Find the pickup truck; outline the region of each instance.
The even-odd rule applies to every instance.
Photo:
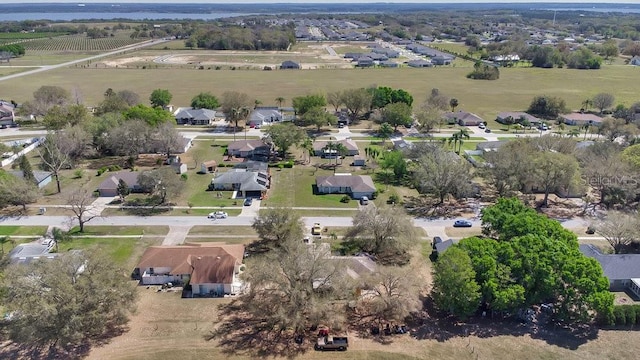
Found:
[[[311,234],[314,235],[321,235],[322,228],[320,224],[321,223],[315,223],[312,228],[311,230]]]
[[[315,349],[319,351],[332,350],[346,351],[348,346],[348,337],[340,337],[326,336],[324,337],[319,337],[315,346]]]

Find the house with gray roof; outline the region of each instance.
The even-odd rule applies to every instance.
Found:
[[[175,114],[176,122],[179,125],[209,125],[215,120],[216,116],[216,111],[208,109],[181,108],[180,108]]]
[[[36,170],[32,170],[38,188],[43,188],[52,181],[52,174],[51,172]],[[24,174],[22,170],[16,170],[14,171],[9,171],[9,173],[16,177],[24,179]]]
[[[213,178],[209,187],[210,190],[218,190],[237,191],[236,197],[248,197],[259,198],[263,196],[269,188],[271,178],[269,173],[265,171],[249,171],[246,169],[233,169],[226,172],[218,174]]]
[[[253,110],[249,117],[248,122],[249,125],[254,127],[264,125],[262,124],[269,123],[278,122],[283,120],[283,116],[277,107],[269,108],[263,107],[261,108],[257,108]]]
[[[313,142],[313,151],[315,156],[320,156],[326,158],[334,158],[338,155],[336,151],[328,149],[329,143],[337,143],[343,145],[346,149],[346,156],[352,156],[359,155],[359,149],[356,143],[353,139],[348,138],[343,140],[333,141],[319,140]]]
[[[481,142],[476,145],[476,150],[482,151],[484,153],[492,151],[496,151],[510,141],[506,140],[501,140],[499,141],[491,141]]]
[[[635,56],[629,61],[629,65],[636,66],[640,66],[640,56]]]
[[[113,173],[106,173],[104,174],[107,178],[99,185],[97,189],[100,197],[113,197],[118,196],[118,191],[117,191],[120,180],[124,181],[127,185],[130,192],[141,192],[142,190],[138,182],[138,177],[140,173],[135,171],[120,171]]]
[[[58,253],[49,253],[55,243],[52,239],[44,239],[43,237],[42,241],[21,244],[17,245],[10,251],[8,255],[11,263],[16,264],[26,264],[43,259],[52,259],[59,255]]]
[[[442,55],[437,55],[430,58],[433,65],[450,65],[454,59],[452,56]]]
[[[15,123],[15,108],[13,104],[9,102],[3,101],[5,100],[0,100],[0,125],[10,126]]]
[[[367,56],[362,56],[357,59],[357,66],[360,67],[370,67],[374,65],[374,63],[373,59]]]
[[[389,60],[385,61],[383,61],[379,62],[379,66],[389,68],[395,68],[399,67],[399,64],[393,61]]]
[[[412,60],[407,62],[407,65],[410,67],[419,68],[432,67],[433,65],[431,62],[431,61],[420,59],[416,60]]]
[[[603,270],[604,275],[609,279],[610,287],[610,291],[623,291],[628,289],[640,298],[640,254],[602,254],[595,246],[588,244],[583,244],[579,246],[580,251],[586,256],[597,260],[600,264]]]
[[[456,112],[447,112],[443,114],[443,118],[450,123],[456,123],[461,126],[477,126],[485,122],[484,120],[476,114],[460,110]]]
[[[506,124],[511,117],[513,123],[520,123],[524,120],[527,120],[531,125],[536,126],[542,122],[542,120],[532,115],[525,112],[512,111],[508,112],[501,112],[496,116],[496,121],[502,124]]]
[[[256,140],[241,140],[235,141],[229,144],[227,148],[227,152],[229,156],[242,157],[240,158],[268,157],[271,152],[271,145],[266,143],[262,140],[254,139]]]
[[[586,113],[572,112],[574,113],[560,115],[560,119],[567,125],[574,125],[581,126],[585,125],[594,126],[598,126],[602,124],[603,118],[594,114]]]
[[[280,69],[301,69],[301,67],[299,63],[289,60],[285,60],[287,61],[283,61],[280,66]]]
[[[364,196],[371,198],[376,189],[371,176],[365,175],[338,174],[331,176],[317,176],[316,179],[317,194],[347,194],[355,199],[359,199]]]

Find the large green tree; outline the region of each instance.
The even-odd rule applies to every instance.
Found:
[[[123,112],[125,119],[130,120],[135,119],[144,121],[151,126],[157,126],[160,124],[173,121],[174,119],[171,113],[167,111],[160,107],[149,107],[142,104],[139,104],[130,108]]]
[[[192,98],[191,103],[191,107],[198,109],[210,109],[214,110],[220,106],[218,99],[215,96],[208,92],[202,92]]]
[[[254,219],[252,226],[257,233],[264,246],[269,247],[278,247],[289,239],[297,239],[302,241],[303,235],[303,224],[301,218],[293,209],[287,208],[269,208],[261,210],[259,216]]]
[[[172,94],[166,89],[154,89],[150,96],[150,102],[152,107],[157,108],[163,108],[168,105],[169,105],[172,99]]]
[[[367,89],[363,88],[356,88],[354,89],[347,89],[342,92],[342,103],[346,108],[350,118],[352,122],[357,120],[363,112],[369,109],[371,105],[372,97],[371,93]]]
[[[410,126],[413,122],[412,115],[412,111],[410,106],[401,102],[396,103],[390,103],[380,110],[380,115],[378,119],[377,119],[379,123],[387,123],[393,126],[395,132],[399,126]]]
[[[478,308],[481,296],[480,287],[475,279],[476,275],[472,265],[471,259],[466,251],[454,246],[450,248],[443,254],[439,258],[434,266],[433,275],[433,287],[431,295],[437,308],[441,310],[449,313],[464,320],[475,313]]]
[[[335,126],[338,121],[337,117],[327,112],[321,107],[315,107],[308,110],[301,118],[302,124],[315,126],[318,133],[322,128],[324,126]]]
[[[284,157],[291,146],[299,144],[305,139],[306,135],[304,131],[290,122],[286,122],[269,126],[266,132],[268,136],[279,151],[281,156]]]
[[[292,105],[295,111],[297,116],[302,116],[306,114],[311,109],[320,107],[321,108],[325,107],[327,104],[325,96],[321,94],[310,94],[310,95],[294,97],[292,100]]]

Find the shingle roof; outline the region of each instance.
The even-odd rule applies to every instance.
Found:
[[[367,175],[335,175],[331,176],[320,176],[316,177],[316,182],[317,186],[330,187],[339,187],[350,188],[352,192],[372,192],[376,190],[375,186],[371,177]]]
[[[523,117],[528,121],[531,123],[538,123],[542,121],[538,118],[532,115],[525,112],[518,112],[514,111],[512,112],[501,112],[497,115],[497,119],[505,119],[509,117],[512,117],[515,121],[519,121],[520,118]]]
[[[240,140],[232,142],[228,146],[228,151],[251,151],[256,149],[256,148],[268,146],[261,140]]]
[[[214,184],[240,184],[239,189],[237,190],[246,191],[263,191],[267,190],[269,184],[268,175],[264,172],[259,172],[247,171],[244,169],[233,169],[217,176],[212,182]]]
[[[483,122],[484,120],[480,117],[477,115],[473,113],[462,111],[459,111],[455,112],[448,112],[443,114],[443,117],[453,120],[453,119],[465,121],[471,120],[469,121]]]
[[[435,245],[436,251],[439,255],[440,254],[444,253],[447,249],[453,245],[454,245],[454,240],[450,239],[447,240],[439,243],[438,243]]]
[[[640,254],[601,254],[593,245],[583,244],[579,246],[580,251],[586,256],[596,259],[601,265],[605,276],[611,280],[622,279],[640,278]]]
[[[490,150],[496,150],[503,146],[504,145],[510,141],[508,140],[502,140],[498,141],[491,141],[481,142],[476,145],[476,149],[485,151]]]
[[[139,172],[131,171],[121,171],[114,173],[106,173],[107,177],[98,187],[98,189],[105,190],[116,190],[118,186],[120,178],[131,188],[138,185],[138,180]]]
[[[35,179],[38,184],[42,182],[44,180],[52,175],[52,173],[46,171],[32,170]],[[12,171],[9,171],[9,173],[15,176],[20,178],[24,178],[24,174],[22,170],[16,170]]]
[[[575,112],[573,113],[561,115],[561,117],[567,120],[574,121],[590,121],[598,123],[603,121],[603,118],[600,117],[596,115],[587,113],[579,113]]]
[[[205,109],[200,109],[186,108],[179,111],[175,116],[178,119],[183,119],[206,120],[211,120],[215,118],[216,112],[215,110]]]
[[[358,147],[356,143],[353,139],[341,139],[343,140],[335,141],[327,141],[323,140],[315,141],[313,143],[313,147],[314,151],[319,151],[325,148],[330,142],[342,144],[347,150],[351,151],[358,150]]]
[[[139,269],[166,267],[171,269],[170,274],[174,275],[191,274],[190,282],[195,284],[210,283],[217,283],[228,284],[232,282],[234,269],[235,265],[240,263],[244,252],[244,245],[200,246],[188,245],[184,246],[154,246],[147,248],[138,265]]]

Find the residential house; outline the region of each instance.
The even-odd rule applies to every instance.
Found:
[[[399,64],[393,61],[389,60],[385,61],[381,61],[379,64],[379,66],[389,68],[395,68],[399,67]]]
[[[591,244],[583,244],[579,246],[580,251],[587,257],[593,258],[599,262],[603,270],[604,274],[609,280],[611,291],[620,291],[629,290],[640,298],[640,254],[603,254]]]
[[[52,173],[46,171],[32,170],[35,180],[36,184],[39,188],[43,188],[52,181]],[[22,170],[17,170],[15,171],[9,171],[9,173],[16,177],[24,179],[24,174]]]
[[[179,125],[210,125],[215,120],[216,116],[216,110],[205,109],[183,108],[179,108],[175,113],[176,123]]]
[[[638,66],[640,66],[640,56],[635,56],[629,61],[629,65]]]
[[[432,67],[433,65],[431,62],[431,61],[420,59],[418,60],[412,60],[407,62],[407,64],[409,67],[420,68]]]
[[[447,120],[450,123],[456,123],[461,126],[477,126],[483,123],[485,121],[476,114],[460,110],[456,112],[448,112],[443,114],[443,118]]]
[[[439,55],[431,57],[431,63],[434,65],[450,65],[454,59],[452,56],[442,55]]]
[[[509,121],[506,119],[510,118],[513,119],[513,123],[521,123],[525,118],[532,126],[536,126],[542,122],[542,120],[532,115],[525,112],[501,112],[496,116],[496,121],[502,124],[505,124]]]
[[[245,158],[264,157],[268,157],[271,152],[271,145],[266,143],[262,140],[240,140],[232,142],[228,145],[227,150],[229,156],[232,156]]]
[[[178,246],[151,246],[145,251],[131,276],[143,285],[160,285],[168,283],[183,284],[188,282],[191,286],[193,296],[222,296],[228,294],[237,294],[245,287],[238,277],[244,268],[242,262],[244,251],[244,245],[230,245],[214,243],[202,244],[190,244]]]
[[[232,169],[224,173],[220,173],[213,178],[209,187],[210,190],[218,190],[237,191],[236,199],[243,197],[248,198],[262,198],[266,193],[270,186],[271,175],[265,171],[249,171],[245,169]]]
[[[358,60],[361,56],[365,55],[362,53],[345,53],[344,58],[349,59]]]
[[[365,55],[367,57],[371,58],[374,62],[378,61],[386,61],[390,59],[383,53],[377,53],[373,52]]]
[[[0,126],[10,126],[15,124],[15,108],[13,104],[9,102],[3,101],[5,100],[0,100]]]
[[[376,189],[371,177],[366,175],[362,175],[340,174],[342,175],[324,176],[317,176],[316,179],[317,194],[347,194],[355,199],[359,199],[365,196],[371,199]]]
[[[565,124],[570,125],[582,126],[586,125],[595,126],[599,126],[602,124],[603,118],[598,116],[594,114],[587,113],[573,112],[574,113],[560,115],[560,118]]]
[[[235,169],[245,169],[246,171],[261,172],[259,171],[265,172],[269,172],[268,164],[266,162],[260,161],[256,161],[252,160],[244,159],[244,161],[240,163],[235,164],[233,167]]]
[[[175,154],[181,154],[185,153],[189,150],[192,145],[192,139],[187,137],[181,136],[177,143],[171,145],[168,153]],[[148,150],[147,148],[148,153],[161,154],[166,154],[167,152],[164,141],[157,139],[151,139],[150,144]]]
[[[374,65],[374,63],[373,59],[367,56],[362,56],[357,59],[357,66],[360,67],[370,67]]]
[[[51,250],[55,243],[52,239],[43,239],[43,241],[20,244],[16,245],[8,254],[10,262],[14,264],[26,264],[43,259],[52,259],[59,255],[59,253],[50,253]]]
[[[139,172],[131,171],[121,171],[113,173],[105,173],[106,178],[98,187],[98,192],[100,197],[113,197],[118,196],[118,189],[119,181],[122,180],[126,183],[128,187],[130,192],[141,192],[141,189],[139,185],[138,180]]]
[[[336,150],[330,150],[327,148],[330,143],[337,143],[343,145],[346,149],[346,156],[354,156],[359,154],[359,150],[356,142],[352,139],[349,138],[336,141],[332,141],[320,140],[313,142],[313,148],[314,156],[320,156],[324,158],[334,158],[338,155]]]
[[[434,251],[436,255],[437,256],[442,255],[449,248],[453,245],[458,242],[452,239],[449,239],[435,244],[433,253]]]
[[[410,142],[409,142],[402,138],[392,138],[391,141],[395,150],[402,150],[409,149],[414,145]]]
[[[253,127],[257,126],[261,126],[265,123],[269,123],[278,122],[283,120],[283,116],[277,107],[260,107],[253,110],[249,117],[248,122],[249,126]]]
[[[280,69],[301,69],[301,68],[300,64],[290,60],[285,60],[287,61],[283,61],[280,66]]]
[[[209,160],[211,161],[206,161],[201,164],[201,168],[200,173],[212,173],[216,171],[217,166],[217,162],[214,160]]]
[[[493,141],[481,142],[476,145],[476,150],[482,151],[484,153],[494,151],[496,151],[510,141],[502,140],[500,141]]]

